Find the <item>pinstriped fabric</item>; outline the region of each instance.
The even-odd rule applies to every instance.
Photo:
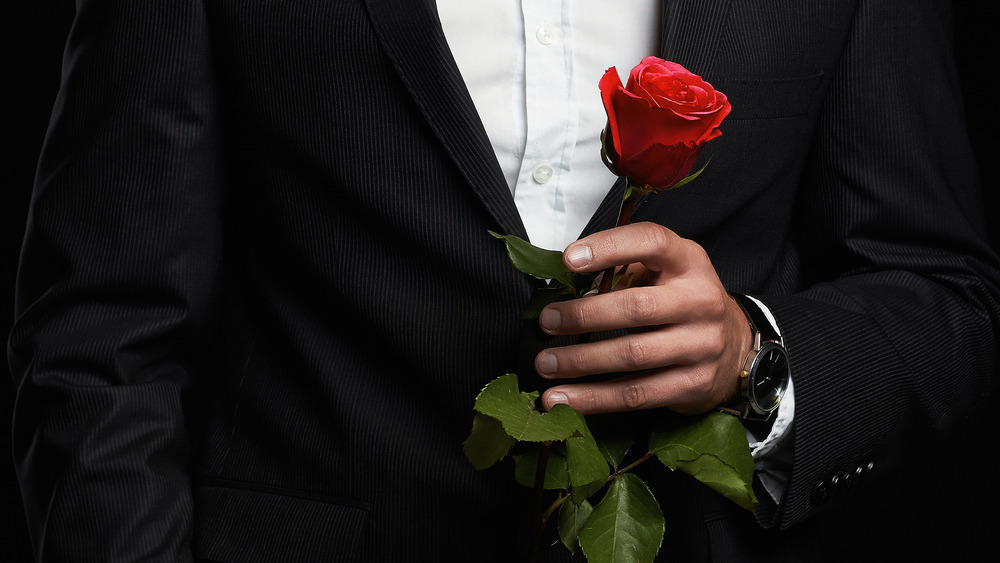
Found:
[[[713,67],[719,59],[715,54],[716,43],[723,37],[723,30],[730,12],[730,0],[664,0],[663,5],[664,12],[661,55],[668,60],[680,63],[693,72],[704,77],[712,76]]]
[[[337,504],[306,498],[298,498],[287,491],[261,490],[242,495],[231,495],[225,486],[208,485],[199,490],[200,500],[213,517],[233,521],[232,526],[249,530],[247,542],[235,547],[211,537],[205,538],[202,547],[203,556],[223,561],[231,559],[273,561],[278,560],[348,562],[353,560],[353,547],[363,538],[365,506],[346,503],[341,499],[323,499],[337,501]],[[306,537],[291,537],[280,533],[289,523],[293,527],[323,529],[340,528],[349,542],[338,550],[331,550],[322,534]],[[291,517],[292,522],[284,521]]]
[[[216,279],[209,266],[217,260],[218,194],[196,188],[214,177],[215,143],[212,135],[195,135],[215,109],[206,81],[208,54],[200,3],[170,2],[168,27],[158,25],[161,5],[93,0],[78,3],[79,16],[70,37],[62,87],[40,165],[18,288],[19,330],[11,338],[11,365],[23,376],[15,416],[15,449],[31,458],[18,467],[26,498],[38,503],[27,511],[35,542],[42,560],[190,559],[191,502],[188,446],[180,399],[189,383],[189,366],[206,332],[205,322],[187,316],[192,308],[211,316]]]
[[[12,363],[22,379],[14,439],[36,544],[49,560],[209,559],[253,561],[463,559],[510,562],[520,555],[527,538],[516,522],[530,504],[504,469],[475,473],[460,453],[476,391],[498,374],[517,370],[531,389],[530,352],[548,343],[518,317],[536,282],[513,272],[487,229],[524,232],[475,111],[452,61],[430,1],[205,0],[201,2],[139,3],[82,1],[63,92],[43,158],[20,279],[19,322],[11,341]],[[796,458],[785,502],[759,514],[768,525],[789,526],[823,509],[811,495],[817,481],[871,459],[886,467],[909,460],[904,437],[949,425],[987,386],[983,372],[993,359],[997,266],[979,238],[974,198],[943,62],[930,54],[943,36],[927,0],[913,3],[916,16],[900,23],[887,2],[671,1],[665,2],[664,52],[694,66],[731,98],[735,109],[695,189],[684,188],[646,199],[635,218],[663,223],[706,246],[727,288],[763,295],[779,320],[797,374]],[[761,532],[751,522],[683,478],[668,476],[652,485],[670,494],[667,558],[708,560],[710,534]],[[617,197],[609,195],[588,231],[614,222]],[[924,345],[936,341],[962,359],[952,362]]]
[[[526,237],[525,232],[483,128],[455,63],[446,44],[435,9],[424,5],[432,2],[416,3],[415,9],[401,10],[394,3],[383,0],[368,0],[367,4],[375,19],[380,38],[422,110],[434,127],[442,143],[462,169],[466,179],[487,207],[500,222],[505,233]]]
[[[870,22],[890,22],[892,6],[871,1],[858,3],[854,27],[817,133],[815,169],[810,170],[810,193],[802,201],[799,212],[815,220],[802,228],[815,250],[836,257],[849,277],[805,291],[798,297],[776,297],[766,300],[793,338],[788,343],[794,359],[797,408],[807,414],[796,418],[796,467],[781,521],[787,524],[816,508],[816,497],[805,494],[833,474],[874,461],[884,471],[915,462],[917,454],[903,440],[918,423],[927,437],[938,436],[985,399],[990,387],[990,358],[995,357],[995,319],[975,311],[996,307],[995,282],[971,282],[970,272],[995,269],[995,261],[977,240],[981,223],[964,220],[974,215],[975,191],[954,190],[958,183],[971,181],[971,165],[962,141],[943,143],[938,135],[960,121],[953,76],[948,68],[945,30],[934,9],[926,9],[904,21],[893,22],[893,34]],[[835,445],[855,428],[868,429],[845,460]],[[939,354],[930,343],[963,349],[959,354]],[[915,81],[934,84],[920,93],[912,88]],[[917,56],[914,45],[919,43],[929,55]],[[833,264],[820,264],[815,271],[831,269]]]

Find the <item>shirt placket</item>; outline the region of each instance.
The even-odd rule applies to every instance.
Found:
[[[567,218],[565,202],[569,165],[575,143],[577,113],[575,91],[572,84],[572,38],[569,19],[562,1],[522,0],[525,48],[524,71],[525,76],[526,138],[525,149],[514,193],[514,198],[533,243],[539,246],[561,250]]]

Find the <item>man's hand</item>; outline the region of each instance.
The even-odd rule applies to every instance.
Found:
[[[543,394],[543,404],[547,410],[562,402],[586,414],[663,407],[680,412],[703,412],[735,398],[738,388],[738,373],[753,341],[745,315],[724,289],[705,251],[699,245],[653,223],[637,223],[594,234],[568,246],[563,261],[572,272],[598,272],[610,266],[631,264],[632,287],[548,305],[539,316],[540,327],[550,335],[581,334],[612,329],[628,329],[627,335],[617,338],[543,350],[535,359],[535,369],[547,379],[569,379],[592,374],[625,372],[624,376],[607,382],[580,382],[552,387]]]

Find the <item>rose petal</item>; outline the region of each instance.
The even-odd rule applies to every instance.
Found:
[[[684,115],[669,108],[661,108],[651,107],[647,100],[635,97],[625,92],[619,92],[610,97],[617,126],[617,134],[615,138],[615,145],[622,158],[627,159],[642,151],[651,144],[673,145],[683,142],[698,142],[711,133],[706,130],[714,120],[708,122],[695,116]]]
[[[648,56],[630,71],[627,83],[623,88],[615,68],[609,68],[599,84],[608,119],[604,149],[615,169],[637,183],[651,185],[660,189],[671,187],[689,174],[705,142],[721,135],[718,126],[731,110],[728,99],[708,83],[679,64]]]
[[[692,170],[704,146],[704,143],[691,145],[682,143],[675,145],[666,145],[656,144],[649,146],[644,152],[637,154],[633,159],[619,163],[626,176],[640,184],[647,184],[658,190],[669,189],[685,178]]]

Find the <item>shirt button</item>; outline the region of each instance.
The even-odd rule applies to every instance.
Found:
[[[536,29],[536,39],[543,45],[549,45],[556,41],[557,36],[557,32],[556,28],[548,24],[544,24]]]
[[[535,166],[532,172],[532,177],[535,182],[539,184],[543,184],[547,183],[552,179],[554,172],[553,168],[545,163]]]

